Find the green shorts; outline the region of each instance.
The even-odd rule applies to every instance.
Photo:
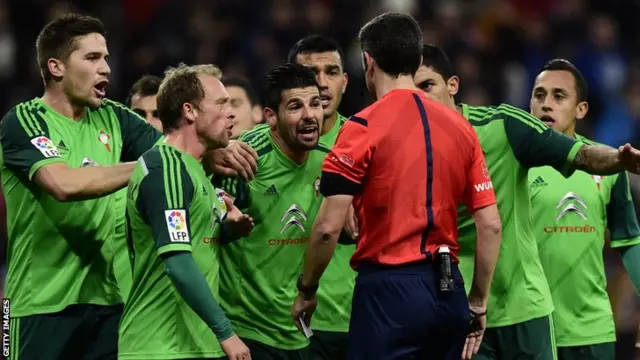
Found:
[[[311,360],[344,360],[347,358],[348,338],[348,333],[336,332],[331,332],[314,330],[314,334],[310,340],[310,356]]]
[[[605,343],[581,346],[562,347],[558,347],[558,360],[615,360],[615,342],[608,342],[610,343]]]
[[[307,347],[297,350],[285,350],[276,348],[250,339],[242,338],[242,340],[249,349],[250,351],[252,360],[309,360],[309,348]]]
[[[473,360],[508,360],[512,359],[527,360],[557,360],[557,356],[553,328],[553,323],[550,316],[545,316],[509,326],[487,328],[478,353]]]
[[[57,313],[36,315],[12,318],[10,322],[10,353],[9,360],[56,360],[60,359],[107,360],[117,360],[118,328],[123,309],[123,305],[104,306],[85,304],[71,305]]]

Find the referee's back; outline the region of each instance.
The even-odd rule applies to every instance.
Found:
[[[459,114],[428,98],[420,91],[397,89],[388,93],[374,104],[355,115],[342,128],[337,141],[323,167],[323,181],[341,183],[354,189],[354,202],[360,229],[357,249],[352,259],[352,266],[356,269],[362,264],[399,265],[429,259],[440,246],[449,246],[454,259],[459,247],[457,240],[457,207],[462,200],[472,210],[495,203],[495,197],[476,134],[468,122]]]

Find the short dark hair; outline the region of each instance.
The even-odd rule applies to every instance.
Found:
[[[359,33],[362,51],[366,51],[377,63],[381,70],[392,76],[397,76],[404,74],[413,76],[419,67],[422,51],[423,37],[421,28],[414,18],[407,14],[397,13],[385,13],[376,17],[363,26]]]
[[[256,91],[253,87],[250,81],[246,78],[239,76],[229,76],[222,79],[223,84],[227,87],[239,87],[243,89],[247,95],[249,101],[251,106],[258,105],[260,104],[260,100],[258,95]]]
[[[36,48],[37,60],[44,80],[47,84],[52,78],[52,76],[48,69],[48,59],[53,58],[65,61],[68,57],[76,48],[76,42],[78,37],[84,36],[89,34],[96,33],[106,37],[106,31],[103,23],[98,19],[93,17],[76,14],[68,14],[57,18],[45,25],[38,35],[36,42]]]
[[[131,107],[131,104],[133,96],[137,95],[141,97],[145,97],[157,95],[160,85],[163,79],[154,75],[144,75],[134,83],[129,91],[125,104],[126,102],[127,107]]]
[[[434,71],[442,76],[444,80],[450,79],[454,74],[452,66],[450,61],[447,55],[441,48],[436,45],[430,44],[424,44],[422,50],[422,54],[423,60],[422,65],[428,67],[432,68]]]
[[[341,66],[344,70],[345,64],[345,59],[343,50],[335,40],[327,36],[319,34],[313,34],[299,40],[290,50],[288,54],[288,63],[297,63],[297,56],[300,54],[318,53],[327,52],[338,52],[341,60]]]
[[[282,100],[282,92],[291,89],[311,87],[314,86],[319,88],[314,72],[310,69],[302,65],[293,63],[287,63],[269,71],[265,78],[263,85],[263,96],[264,106],[270,108],[276,112]]]
[[[588,93],[588,86],[587,82],[585,78],[579,69],[573,64],[569,61],[564,59],[552,59],[544,65],[540,73],[544,71],[566,71],[572,74],[574,78],[578,102],[587,101]]]
[[[189,103],[198,109],[205,96],[204,88],[199,78],[199,75],[213,76],[219,79],[222,77],[222,72],[217,66],[210,64],[206,64],[190,66],[181,63],[177,67],[167,69],[165,76],[161,84],[157,94],[158,115],[163,126],[163,132],[166,134],[181,127],[181,120],[183,116],[183,104]]]

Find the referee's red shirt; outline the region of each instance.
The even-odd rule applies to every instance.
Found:
[[[331,151],[324,161],[320,189],[324,196],[343,194],[354,195],[354,204],[360,229],[356,250],[351,260],[351,266],[357,269],[360,264],[373,264],[396,265],[424,260],[428,254],[435,254],[439,246],[448,245],[456,262],[458,250],[457,209],[461,201],[472,211],[494,204],[496,200],[486,164],[476,133],[468,122],[456,112],[428,98],[419,91],[398,89],[390,92],[370,106],[352,117],[343,126]]]

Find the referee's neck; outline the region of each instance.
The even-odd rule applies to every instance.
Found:
[[[413,76],[411,75],[401,75],[394,77],[384,74],[375,82],[376,98],[379,99],[384,96],[389,92],[393,90],[403,89],[412,90],[418,90],[414,83]]]

